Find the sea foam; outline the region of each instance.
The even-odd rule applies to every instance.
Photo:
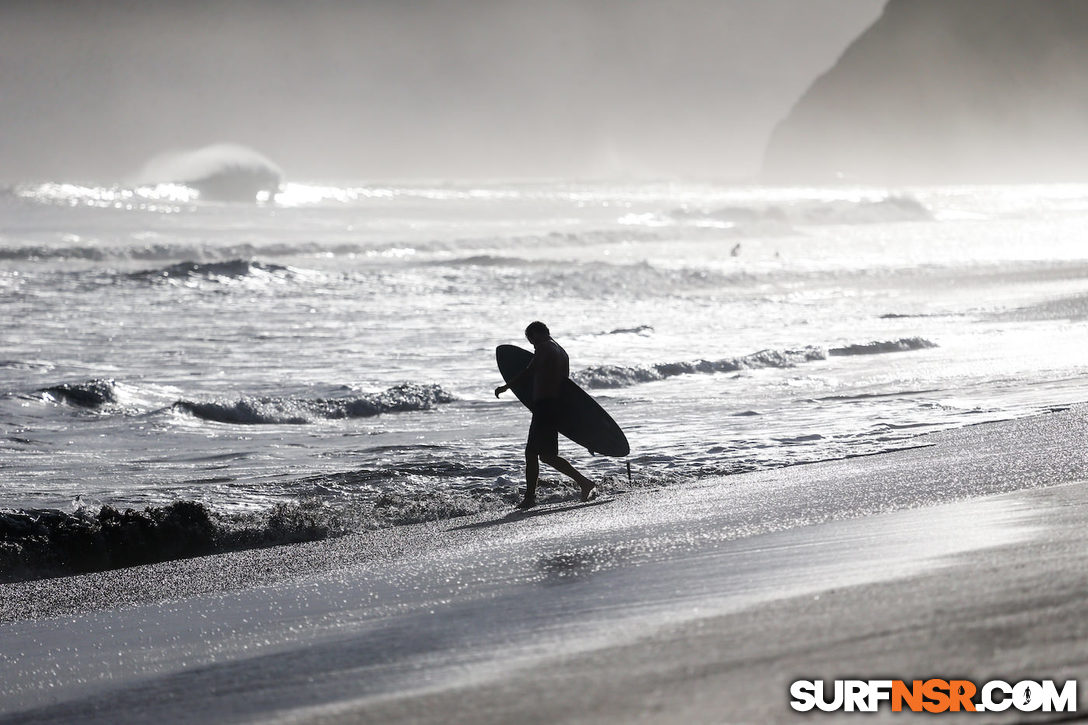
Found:
[[[263,397],[245,397],[231,401],[199,401],[181,400],[174,403],[174,409],[207,421],[236,424],[305,424],[321,419],[334,419],[370,417],[385,413],[428,410],[440,404],[452,402],[455,398],[440,386],[435,384],[404,383],[390,388],[382,392],[346,398],[321,398],[313,399],[267,396]]]
[[[826,359],[830,356],[842,356],[898,352],[937,347],[936,343],[920,338],[904,338],[899,340],[867,343],[834,348],[809,347],[793,350],[765,350],[738,357],[715,360],[700,360],[662,363],[633,366],[608,365],[594,366],[574,373],[571,377],[582,386],[590,388],[617,388],[661,380],[675,376],[702,373],[706,374],[764,368],[788,368],[809,362]]]
[[[674,210],[671,214],[674,219],[685,221],[709,220],[736,225],[747,224],[761,228],[768,223],[800,226],[815,225],[837,225],[868,224],[932,220],[932,212],[915,197],[903,195],[891,195],[884,198],[796,200],[780,204],[733,205],[710,210],[682,208]]]
[[[302,275],[301,271],[287,266],[248,259],[237,258],[223,261],[205,262],[186,261],[155,269],[143,270],[126,274],[127,279],[147,281],[155,283],[184,283],[197,281],[230,282],[243,280],[288,281]]]

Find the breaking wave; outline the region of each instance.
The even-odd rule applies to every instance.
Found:
[[[602,365],[584,369],[570,376],[580,385],[590,388],[615,388],[656,381],[675,376],[699,373],[716,373],[768,367],[785,368],[812,361],[826,359],[826,353],[822,348],[808,347],[803,349],[782,351],[766,350],[740,357],[713,361],[703,360],[635,366]]]
[[[131,279],[163,282],[193,280],[230,281],[248,278],[275,279],[285,280],[297,275],[298,271],[290,267],[244,259],[232,259],[227,261],[202,263],[187,261],[160,268],[133,272],[125,276]]]
[[[150,506],[140,510],[79,505],[72,513],[55,509],[0,510],[0,582],[79,574],[232,551],[321,540],[378,528],[460,517],[509,507],[519,499],[517,483],[482,485],[469,490],[439,489],[408,493],[386,492],[352,505],[338,505],[313,497],[278,504],[259,512],[222,514],[196,501],[179,501],[163,506]],[[606,493],[618,493],[632,487],[655,486],[676,479],[665,473],[636,476],[631,483],[619,476],[598,477],[598,486]],[[545,503],[579,499],[575,484],[557,480],[542,488],[537,498]],[[318,478],[326,482],[336,477],[365,478],[369,472],[386,478],[406,471],[358,472]]]
[[[370,417],[384,413],[428,410],[439,404],[452,402],[455,398],[437,384],[404,383],[390,388],[382,392],[349,398],[330,398],[306,399],[279,397],[246,397],[233,401],[214,401],[206,402],[181,400],[174,403],[173,408],[204,420],[234,424],[305,424],[321,419],[334,419]]]
[[[626,334],[647,335],[652,334],[654,330],[653,326],[644,324],[626,328],[616,328],[611,330],[592,333],[595,336],[605,336]]]
[[[0,247],[0,259],[16,261],[65,260],[105,261],[116,260],[141,260],[152,261],[178,259],[227,260],[260,256],[283,256],[327,252],[337,253],[337,247],[330,248],[317,244],[276,244],[264,245],[242,244],[225,246],[177,243],[160,244],[116,245],[92,245],[88,244],[63,246],[29,245],[10,247]],[[358,245],[345,245],[341,253],[351,253],[363,249]]]
[[[250,148],[235,144],[221,143],[190,150],[163,153],[148,161],[136,180],[141,185],[180,184],[197,190],[203,199],[222,201],[255,201],[259,192],[279,192],[283,178],[283,171],[266,157]]]
[[[179,501],[162,507],[147,507],[141,511],[104,506],[96,511],[83,505],[72,513],[53,509],[0,511],[0,581],[67,575],[126,567],[242,549],[318,540],[348,532],[344,523],[332,507],[315,501],[279,504],[261,513],[227,515],[214,512],[200,502]]]
[[[935,343],[916,337],[889,341],[868,343],[835,348],[806,347],[798,350],[765,350],[739,357],[716,360],[698,360],[634,366],[605,365],[591,367],[572,374],[572,379],[583,387],[592,388],[616,388],[657,381],[676,376],[701,373],[705,374],[763,368],[789,368],[808,362],[826,359],[830,356],[840,356],[891,353],[937,347]]]
[[[931,220],[933,216],[929,209],[914,197],[901,195],[891,195],[881,199],[839,200],[807,200],[761,206],[728,206],[713,210],[687,209],[677,209],[670,214],[673,218],[683,221],[712,221],[731,224],[764,224],[769,223],[793,225],[824,225],[881,223]]]
[[[39,393],[51,400],[85,408],[97,409],[109,404],[117,404],[119,400],[116,381],[107,379],[94,379],[78,383],[64,383],[41,389]]]
[[[342,398],[245,397],[231,401],[216,400],[202,401],[181,399],[172,403],[172,409],[209,421],[238,424],[305,424],[321,419],[336,419],[370,417],[385,413],[428,410],[440,404],[453,402],[454,396],[437,384],[402,383],[380,392]],[[168,405],[172,397],[163,398],[167,393],[144,390],[109,379],[93,379],[81,382],[64,383],[40,389],[36,392],[43,400],[98,411],[116,411],[121,405],[126,412],[152,408],[161,411],[163,405]]]
[[[448,252],[455,253],[484,248],[513,249],[532,249],[544,246],[571,246],[576,248],[620,244],[636,241],[656,241],[671,238],[665,231],[628,228],[610,228],[575,232],[554,232],[541,234],[405,241],[401,239],[365,243],[296,241],[286,242],[223,244],[184,242],[105,244],[74,243],[61,245],[43,245],[39,244],[0,246],[0,259],[16,261],[79,260],[91,261],[136,260],[156,261],[197,260],[212,262],[242,259],[311,255],[392,257],[399,259],[416,252]],[[534,262],[499,255],[482,254],[459,257],[428,263],[449,266],[509,266]],[[720,231],[710,235],[715,239],[720,237]]]
[[[553,263],[546,260],[532,260],[518,257],[484,254],[426,261],[425,266],[436,267],[486,267],[543,266]]]
[[[842,347],[832,348],[827,351],[830,356],[845,356],[878,354],[918,350],[938,347],[938,345],[926,339],[918,337],[904,338],[892,341],[877,341],[861,344],[854,344]]]

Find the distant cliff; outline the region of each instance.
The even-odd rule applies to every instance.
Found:
[[[1088,180],[1088,3],[1084,0],[889,0],[881,17],[850,45],[831,71],[818,78],[773,133],[766,152],[764,171],[769,180],[796,181],[848,180],[882,182],[938,182]]]

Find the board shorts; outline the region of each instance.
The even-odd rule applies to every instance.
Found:
[[[532,407],[533,413],[528,435],[526,449],[535,451],[536,455],[545,454],[558,455],[558,423],[560,408],[559,400],[555,398],[535,400]]]

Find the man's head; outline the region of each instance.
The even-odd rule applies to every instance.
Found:
[[[525,335],[528,341],[535,346],[544,342],[550,338],[550,332],[547,326],[543,322],[535,321],[529,324],[525,330]]]

